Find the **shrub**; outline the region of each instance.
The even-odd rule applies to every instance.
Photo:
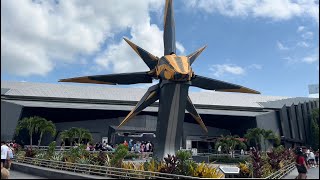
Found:
[[[51,159],[51,158],[54,154],[56,146],[56,141],[54,141],[50,143],[48,147],[47,154],[46,152],[46,157],[47,159]]]
[[[250,176],[252,172],[250,166],[250,164],[246,162],[244,163],[239,163],[239,166],[238,166],[240,170],[239,177],[243,178],[247,178],[250,177]]]
[[[126,159],[135,159],[139,158],[139,155],[134,153],[129,153],[123,158]]]
[[[36,151],[30,148],[29,148],[26,150],[25,157],[34,158],[36,154]]]
[[[192,156],[192,155],[191,151],[179,150],[176,154],[178,160],[177,167],[178,168],[177,173],[181,175],[192,176],[194,173],[195,168],[196,170],[197,165],[194,161],[190,159]]]
[[[210,167],[210,165],[203,163],[201,163],[201,164],[197,166],[195,170],[193,175],[197,177],[204,178],[220,178],[224,175],[220,173],[217,168]]]
[[[176,156],[172,155],[169,155],[168,153],[168,157],[164,157],[165,164],[162,168],[161,166],[160,172],[165,173],[176,174],[177,172],[177,160],[178,160]]]
[[[209,159],[210,162],[228,163],[244,163],[250,159],[250,157],[249,157],[233,158],[229,156],[210,156]]]
[[[39,151],[39,153],[38,151],[34,157],[40,159],[45,159],[47,153],[44,151]]]
[[[64,152],[63,156],[63,160],[67,162],[73,162],[71,163],[77,162],[75,161],[79,158],[85,158],[83,157],[89,158],[90,153],[89,152],[85,150],[85,145],[81,145],[77,147],[73,147],[69,149],[70,150]]]
[[[110,162],[111,166],[116,167],[121,167],[124,157],[128,154],[128,150],[127,146],[126,146],[122,144],[118,146],[115,152],[113,157]]]

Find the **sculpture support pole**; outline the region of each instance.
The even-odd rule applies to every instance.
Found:
[[[156,133],[156,140],[154,152],[154,157],[161,159],[169,154],[174,155],[177,150],[179,150],[182,136],[185,113],[186,104],[188,93],[189,84],[185,83],[167,83],[160,86],[160,96],[157,126]]]

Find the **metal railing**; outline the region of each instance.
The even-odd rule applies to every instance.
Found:
[[[280,179],[287,175],[288,174],[293,170],[295,169],[295,163],[290,163],[292,164],[289,164],[285,166],[279,170],[265,178],[266,179]]]
[[[67,171],[68,171],[90,175],[95,175],[114,178],[124,178],[128,179],[132,178],[139,179],[195,179],[200,179],[202,178],[188,176],[178,175],[165,173],[146,171],[137,170],[120,168],[101,166],[86,164],[73,163],[56,161],[42,159],[23,157],[25,158],[16,158],[12,161],[16,162],[29,164],[44,167]],[[221,178],[224,175],[222,174]]]

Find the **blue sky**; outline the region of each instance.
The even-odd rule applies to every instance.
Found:
[[[219,1],[209,0],[175,0],[176,39],[178,43],[178,54],[186,55],[207,44],[207,49],[202,53],[192,67],[197,74],[241,85],[260,91],[263,95],[284,96],[308,96],[308,85],[319,83],[319,2],[307,0],[292,1],[286,0],[269,1],[257,0],[238,1],[234,0]],[[106,74],[120,72],[131,72],[148,70],[146,66],[122,39],[123,35],[135,43],[158,56],[162,55],[163,51],[162,36],[164,1],[154,0],[140,0],[133,2],[129,0],[119,1],[81,1],[19,1],[20,6],[10,0],[2,0],[1,5],[1,80],[56,83],[59,79],[78,76]],[[147,84],[132,86],[146,88]],[[191,91],[201,91],[193,87]]]

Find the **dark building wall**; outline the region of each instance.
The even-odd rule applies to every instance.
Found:
[[[271,112],[261,115],[260,115],[256,117],[257,127],[263,129],[267,130],[271,130],[276,134],[280,136],[281,126],[280,118],[279,120],[276,111],[269,111]],[[262,143],[261,146],[262,149],[269,149],[267,148],[271,145],[267,142],[267,144]],[[265,147],[266,146],[268,147]]]
[[[15,129],[20,118],[23,107],[22,106],[11,103],[5,102],[6,101],[1,101],[1,140],[12,140],[14,136]]]
[[[102,119],[96,120],[76,121],[70,122],[56,123],[57,131],[61,131],[66,130],[72,127],[76,127],[88,129],[92,134],[94,139],[94,142],[100,142],[102,139],[102,137],[108,137],[109,133],[109,126],[118,126],[120,123],[124,118],[125,117],[117,117],[119,118]],[[156,117],[147,115],[138,115],[125,124],[123,125],[126,126],[143,127],[150,128],[154,128],[152,124],[156,124]],[[58,142],[60,142],[60,139],[57,139]]]
[[[289,120],[289,122],[291,133],[291,138],[294,139],[298,138],[298,133],[296,120],[295,115],[294,106],[292,103],[292,106],[287,107],[287,112]]]
[[[271,112],[261,115],[260,115],[256,117],[257,127],[260,128],[268,130],[271,130],[278,135],[280,135],[280,127],[281,129],[280,121],[277,117],[277,115],[275,111],[269,111]]]
[[[292,125],[293,123],[294,133],[294,139],[299,140],[300,140],[300,135],[298,121],[296,117],[297,117],[296,112],[295,106],[293,103],[290,107],[290,113],[291,119],[290,117],[291,121]]]
[[[75,121],[72,122],[56,123],[57,131],[61,132],[62,131],[74,127],[86,128],[93,134],[94,142],[98,142],[102,140],[102,137],[109,137],[109,126],[118,126],[125,117],[120,117],[118,118],[107,119],[99,120]],[[182,146],[185,147],[185,141],[187,136],[217,136],[230,134],[230,131],[224,129],[220,129],[212,127],[207,127],[208,131],[208,134],[205,133],[202,128],[198,124],[188,123],[185,122],[183,125],[183,133]],[[156,128],[157,117],[148,115],[140,115],[142,116],[137,116],[124,125],[125,126],[135,127]],[[47,137],[43,144],[45,144],[53,140],[53,138]],[[58,136],[56,140],[58,144],[61,142]]]
[[[309,121],[307,108],[307,104],[306,102],[302,104],[302,109],[303,119],[305,132],[305,136],[306,140],[305,138],[307,144],[308,144],[310,140],[309,135],[310,129],[309,131],[308,125],[308,121]]]
[[[298,123],[299,127],[298,125],[299,131],[300,139],[304,141],[305,141],[305,133],[304,124],[302,110],[302,105],[300,102],[296,107],[295,105],[297,118]]]
[[[283,125],[283,135],[281,135],[287,138],[291,138],[291,133],[290,128],[289,119],[286,106],[284,105],[280,110],[280,120]]]

